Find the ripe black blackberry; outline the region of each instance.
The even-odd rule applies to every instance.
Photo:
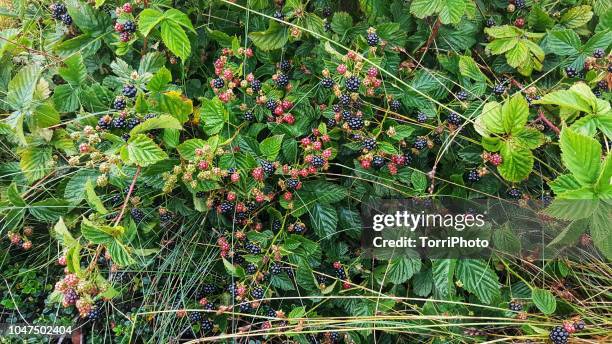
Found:
[[[214,303],[212,302],[207,302],[204,306],[203,308],[206,310],[215,310],[216,308]]]
[[[599,88],[605,91],[606,90],[608,89],[608,85],[607,80],[603,79],[604,80],[600,80],[597,84],[598,88]]]
[[[130,20],[128,20],[122,25],[124,26],[124,30],[125,32],[134,33],[136,32],[136,26],[134,22]]]
[[[68,26],[72,24],[73,22],[72,17],[67,13],[63,13],[60,18],[63,23]]]
[[[496,23],[494,19],[492,18],[488,18],[486,21],[486,26],[488,27],[492,27],[496,25]]]
[[[337,123],[335,119],[333,118],[329,118],[328,120],[327,118],[326,124],[328,128],[332,128],[336,126]]]
[[[289,60],[281,60],[279,63],[279,69],[284,72],[288,72],[291,68],[291,64]]]
[[[339,98],[339,100],[340,104],[344,106],[348,106],[350,104],[350,100],[351,100],[349,95],[347,94],[341,94]]]
[[[418,112],[416,118],[419,123],[424,123],[426,122],[428,118],[426,114],[422,112]]]
[[[361,84],[361,80],[357,77],[355,76],[351,76],[345,81],[345,85],[346,89],[350,92],[356,92],[358,91]]]
[[[282,228],[282,224],[280,220],[276,219],[274,219],[272,223],[272,227],[273,231],[277,232],[278,231]]]
[[[515,0],[515,5],[517,9],[521,9],[525,8],[525,0]]]
[[[131,129],[130,130],[137,126],[139,123],[140,125],[140,121],[138,118],[132,117],[127,119],[126,124],[127,129]]]
[[[113,108],[117,110],[121,110],[125,109],[126,105],[127,105],[125,99],[119,97],[115,99],[113,103]]]
[[[344,109],[346,110],[342,110],[341,114],[343,119],[346,120],[347,120],[352,117],[352,113],[348,110]]]
[[[303,223],[299,222],[298,222],[294,224],[293,229],[295,233],[299,234],[303,233],[306,229],[305,225]]]
[[[355,130],[359,130],[363,128],[364,126],[364,122],[362,118],[358,116],[351,116],[351,117],[347,119],[347,123],[350,129]]]
[[[274,165],[274,164],[268,161],[265,160],[261,162],[261,166],[263,170],[266,174],[273,174],[275,170]]]
[[[254,211],[258,208],[257,203],[253,201],[250,201],[246,202],[247,211],[250,213]]]
[[[209,295],[214,293],[217,289],[215,285],[213,284],[207,283],[209,284],[205,284],[202,288],[202,292],[206,295]]]
[[[229,214],[233,212],[234,208],[234,204],[228,201],[222,201],[219,207],[221,213],[224,214]]]
[[[334,83],[333,79],[328,77],[322,79],[321,84],[324,88],[328,88],[328,89],[333,87]]]
[[[227,289],[229,293],[235,297],[236,296],[238,296],[238,288],[235,282],[231,282],[233,283],[230,283]]]
[[[273,274],[275,275],[281,273],[282,271],[282,267],[276,262],[272,262],[269,267],[269,271]]]
[[[248,253],[253,254],[259,254],[262,252],[260,247],[257,245],[251,242],[250,242],[245,245],[245,249]]]
[[[253,91],[258,92],[261,90],[262,84],[260,80],[254,79],[251,84],[251,89],[252,87]]]
[[[124,85],[122,91],[123,95],[130,98],[134,98],[136,96],[137,92],[136,86],[128,84],[126,85]]]
[[[144,218],[144,212],[138,208],[132,208],[130,211],[132,217],[137,223],[142,221]]]
[[[197,198],[205,198],[206,196],[206,192],[202,191],[198,191],[198,193],[197,191],[195,195],[196,197]]]
[[[339,332],[335,331],[331,331],[329,337],[333,344],[334,343],[339,343],[341,339],[340,336]]]
[[[375,149],[377,146],[377,144],[376,139],[372,138],[368,138],[364,139],[362,144],[364,149],[371,150]]]
[[[552,329],[549,335],[550,340],[555,344],[563,344],[567,343],[569,338],[569,334],[566,329],[562,326],[556,326],[556,327]]]
[[[114,118],[112,122],[113,129],[114,128],[121,129],[125,128],[127,123],[126,122],[125,118],[121,116],[117,116],[119,117]]]
[[[223,79],[221,78],[217,78],[213,79],[213,87],[219,89],[224,87],[225,83]]]
[[[369,46],[377,46],[380,40],[379,36],[375,33],[371,32],[373,33],[368,33],[366,39]]]
[[[401,102],[395,99],[390,102],[390,106],[391,110],[396,112],[400,110],[401,106]]]
[[[254,121],[256,119],[254,113],[251,111],[246,111],[243,116],[243,119],[246,121]]]
[[[148,113],[150,114],[145,115],[143,119],[143,120],[147,121],[146,120],[157,117],[157,115],[153,113]]]
[[[467,100],[469,96],[467,92],[463,90],[460,90],[456,95],[457,99],[459,99],[461,101]]]
[[[326,20],[325,19],[324,26],[324,31],[327,32],[331,31],[332,27],[330,22]]]
[[[328,278],[326,276],[320,275],[317,274],[316,277],[317,282],[320,284],[326,285],[328,282]]]
[[[283,269],[289,278],[292,279],[294,278],[295,274],[294,270],[291,267],[287,266],[288,267],[284,267]]]
[[[477,170],[470,170],[467,175],[467,180],[470,182],[478,182],[480,179],[481,178]]]
[[[61,3],[55,3],[51,5],[50,8],[52,12],[52,17],[55,19],[60,19],[62,15],[66,13],[67,11],[67,9],[65,5]]]
[[[169,211],[163,211],[165,212],[160,212],[159,218],[162,223],[166,223],[172,221],[173,217],[173,214]]]
[[[493,89],[494,94],[498,95],[502,95],[505,92],[506,88],[503,83],[499,83],[501,84],[497,84]]]
[[[381,156],[374,156],[371,163],[374,168],[378,169],[384,166],[385,162],[384,158]]]
[[[457,113],[453,112],[448,116],[447,121],[448,123],[454,125],[459,125],[462,123],[462,119],[461,118]]]
[[[593,92],[593,93],[597,98],[601,98],[602,96],[602,94],[601,89],[595,89]]]
[[[286,87],[289,83],[289,77],[285,74],[279,74],[277,77],[276,82],[277,86],[282,88]]]
[[[265,293],[263,288],[258,286],[252,289],[251,294],[255,299],[261,299],[263,298]]]
[[[270,99],[266,101],[266,108],[269,110],[273,110],[275,109],[277,105],[277,101],[273,99]]]
[[[245,271],[249,274],[253,274],[257,271],[257,267],[256,265],[252,263],[248,263],[246,266]]]
[[[290,178],[286,180],[286,185],[289,189],[294,190],[298,187],[299,183],[299,180],[294,178]]]
[[[327,7],[323,8],[323,9],[322,13],[324,17],[330,17],[332,14],[332,9],[330,7]]]
[[[126,196],[129,192],[130,186],[126,186],[123,190],[123,192]],[[132,194],[133,196],[136,192],[138,188],[137,184],[136,186],[135,184],[132,190]]]
[[[511,301],[509,304],[509,309],[513,311],[518,312],[522,310],[522,304],[519,303],[514,301]]]
[[[189,319],[192,323],[196,323],[202,320],[202,313],[200,312],[193,312],[189,313]]]
[[[109,202],[112,204],[116,205],[121,203],[123,200],[123,198],[118,194],[114,194],[109,198]]]
[[[404,160],[404,165],[407,166],[411,164],[413,162],[414,158],[414,157],[410,151],[408,151],[403,154]]]
[[[603,58],[605,54],[605,53],[604,49],[600,48],[596,48],[593,53],[593,57],[598,58]]]
[[[346,279],[346,273],[344,269],[342,267],[335,270],[337,278],[342,280]]]
[[[312,166],[317,167],[321,167],[325,164],[325,160],[320,156],[314,156],[312,159],[311,164]]]
[[[568,77],[573,78],[577,76],[578,74],[577,70],[574,68],[570,66],[569,66],[565,68],[565,71]]]
[[[102,306],[99,302],[92,306],[92,307],[87,316],[88,319],[94,321],[100,318],[102,314]]]
[[[517,188],[513,187],[507,191],[508,196],[509,196],[514,199],[517,199],[521,197],[522,196],[522,192]]]
[[[111,129],[112,125],[112,118],[109,116],[104,116],[100,118],[98,122],[98,127],[99,125],[100,129],[107,129],[105,130]]]
[[[579,320],[574,323],[574,328],[578,331],[584,330],[585,326],[585,322],[583,320]]]
[[[241,303],[239,307],[241,313],[250,313],[252,309],[252,307],[250,303],[248,302],[244,302],[246,303]]]
[[[271,318],[275,318],[277,317],[277,313],[274,309],[270,308],[266,311],[266,315]]]
[[[421,150],[427,147],[427,139],[424,137],[417,137],[413,145],[413,147],[417,149],[417,150]]]

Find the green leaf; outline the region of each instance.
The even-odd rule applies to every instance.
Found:
[[[153,92],[160,92],[166,90],[166,85],[172,81],[172,76],[170,71],[165,67],[163,67],[158,70],[147,84],[147,89]]]
[[[530,57],[529,50],[527,46],[524,42],[524,40],[519,40],[512,49],[508,50],[505,54],[507,62],[511,67],[516,68],[529,62]]]
[[[411,182],[415,190],[423,192],[427,187],[427,178],[425,174],[423,172],[415,170],[411,175]]]
[[[531,151],[527,148],[519,146],[511,142],[504,142],[501,147],[500,153],[503,159],[502,164],[498,166],[498,170],[503,178],[512,182],[518,182],[527,178],[531,172],[534,162],[534,157]]]
[[[497,276],[493,270],[488,265],[485,261],[474,259],[464,259],[458,261],[456,271],[456,277],[463,283],[463,287],[468,291],[474,294],[485,304],[490,304],[496,299],[500,297],[500,288]]]
[[[67,82],[72,85],[77,86],[84,84],[87,78],[87,70],[82,57],[81,54],[75,54],[64,61],[65,67],[60,68],[58,72],[63,79]]]
[[[410,12],[416,17],[421,19],[431,15],[435,13],[439,10],[439,1],[435,0],[416,0],[411,2],[410,7]]]
[[[130,136],[156,129],[167,129],[165,128],[173,129],[182,130],[182,126],[180,122],[175,118],[171,116],[167,115],[162,115],[145,120],[143,123],[139,124],[130,131]]]
[[[556,300],[554,296],[550,291],[538,288],[532,290],[532,299],[537,308],[541,311],[546,315],[553,314],[556,309]]]
[[[26,203],[21,196],[18,190],[15,182],[11,183],[7,191],[7,197],[9,201],[13,206],[20,207],[25,207]]]
[[[229,114],[222,102],[216,97],[212,99],[201,98],[202,105],[201,110],[201,116],[204,122],[204,129],[207,134],[212,135],[216,134],[220,132],[224,125],[229,119]]]
[[[143,36],[148,36],[151,30],[164,19],[163,13],[155,9],[147,8],[139,13],[139,17],[138,26],[139,30]]]
[[[586,218],[592,215],[597,208],[599,200],[589,199],[563,199],[558,197],[545,209],[544,213],[553,217],[564,220],[577,220]]]
[[[476,120],[474,124],[475,130],[483,136],[490,136],[490,133],[500,134],[505,133],[504,127],[503,122],[504,124],[502,113],[502,105],[497,102],[493,101],[485,104],[482,111],[480,115]]]
[[[502,123],[505,133],[513,133],[513,132],[523,128],[527,122],[529,114],[529,108],[527,102],[524,97],[520,94],[516,94],[508,101],[503,105],[501,110],[502,116]]]
[[[561,149],[561,157],[564,164],[572,173],[575,179],[583,185],[594,185],[597,181],[600,170],[600,161],[602,152],[600,144],[594,139],[577,133],[566,127],[561,132],[559,144]]]
[[[548,43],[548,50],[553,53],[557,55],[564,56],[574,55],[579,53],[581,48],[581,44],[580,37],[573,30],[567,29],[552,31],[548,36],[547,45]]]
[[[446,0],[444,1],[438,1],[439,5],[439,17],[442,24],[456,24],[460,22],[463,15],[466,9],[466,2],[463,0]]]
[[[13,109],[22,110],[29,108],[32,104],[33,95],[36,88],[41,71],[41,68],[35,64],[31,64],[20,69],[18,73],[12,78],[8,85],[8,92],[6,96],[6,101]]]
[[[99,213],[103,215],[107,214],[108,210],[104,206],[102,202],[95,192],[95,187],[94,183],[92,179],[88,179],[85,185],[85,197],[89,205],[93,208]]]
[[[53,236],[65,247],[70,247],[76,244],[77,242],[72,235],[68,230],[61,216],[56,223],[53,228]]]
[[[167,10],[164,14],[164,19],[175,23],[182,26],[187,29],[193,32],[193,33],[197,33],[196,32],[187,14],[184,13],[174,8],[172,8]]]
[[[168,158],[168,156],[153,140],[144,134],[138,134],[131,137],[126,145],[129,162],[143,167],[151,165],[157,162]]]
[[[416,273],[421,270],[421,260],[419,259],[402,256],[400,257],[395,257],[389,261],[389,265],[386,276],[387,280],[394,284],[402,284],[408,280]]]
[[[288,39],[288,31],[286,27],[282,25],[275,21],[271,20],[269,26],[267,30],[262,32],[254,32],[249,34],[249,37],[257,47],[264,51],[274,50],[283,47],[287,43]]]
[[[574,7],[569,10],[562,15],[559,21],[562,25],[568,28],[572,29],[580,27],[589,22],[593,15],[593,13],[591,10],[591,6],[584,5]]]
[[[528,26],[537,31],[545,31],[550,28],[554,25],[554,20],[539,6],[533,6],[527,18]]]
[[[485,28],[485,33],[493,38],[515,38],[521,36],[524,31],[514,26],[506,25],[501,26],[496,26],[489,28]]]
[[[57,221],[60,217],[68,212],[69,207],[69,203],[62,199],[54,199],[51,198],[36,202],[31,203],[28,207],[30,214],[40,221],[45,222],[52,223]]]
[[[117,240],[113,240],[107,248],[108,248],[111,258],[113,262],[120,266],[127,266],[131,265],[135,263],[135,261],[129,252],[127,247],[124,244]]]
[[[260,151],[267,159],[272,161],[276,159],[280,150],[284,135],[275,135],[265,139],[261,142],[259,147]]]
[[[81,226],[81,233],[86,239],[95,244],[108,244],[116,238],[120,237],[124,232],[124,228],[120,226],[113,227],[104,225],[98,225],[92,222],[85,218],[82,219]]]
[[[309,212],[310,217],[313,228],[316,234],[322,239],[327,239],[334,234],[335,234],[338,221],[337,213],[334,207],[328,204],[316,203]]]
[[[176,118],[182,123],[184,123],[189,120],[189,116],[193,111],[193,105],[192,100],[184,97],[180,92],[174,91],[167,91],[160,95],[159,105],[158,103],[160,113],[161,112],[168,113],[172,115]]]
[[[161,36],[164,43],[172,53],[179,57],[183,60],[187,59],[191,53],[191,45],[186,33],[182,26],[173,21],[165,20],[161,23]]]
[[[207,145],[206,141],[199,139],[189,139],[177,146],[177,150],[183,159],[192,161],[195,160],[195,150],[198,148],[203,148]]]
[[[463,55],[459,57],[459,61],[458,65],[459,69],[461,75],[469,78],[476,81],[483,81],[483,82],[487,80],[487,78],[484,74],[480,69],[472,57]]]
[[[514,38],[500,38],[494,40],[488,44],[487,43],[486,49],[494,55],[497,55],[505,53],[511,50],[516,46],[520,39]]]
[[[610,204],[605,202],[599,202],[599,205],[597,209],[594,213],[591,220],[591,236],[595,245],[603,254],[608,260],[612,260],[612,240],[610,240],[612,233],[610,223],[612,223],[612,210]]]
[[[241,266],[236,266],[231,263],[227,259],[223,258],[223,264],[225,268],[225,269],[231,276],[239,278],[243,278],[245,275],[244,267],[243,269]]]
[[[289,322],[293,324],[297,323],[297,320],[294,319],[300,319],[305,317],[306,313],[305,306],[300,306],[302,307],[297,307],[293,308],[287,316],[289,320]]]
[[[72,205],[76,205],[80,203],[85,197],[85,186],[89,180],[95,182],[96,178],[100,175],[98,171],[90,169],[79,169],[70,179],[67,183],[64,190],[64,198],[69,201]]]
[[[513,132],[512,136],[512,140],[520,147],[531,149],[535,149],[544,143],[544,135],[535,128],[523,127]]]
[[[341,37],[347,34],[353,27],[353,22],[352,18],[348,13],[344,12],[335,12],[332,18],[331,25],[332,30],[340,35]]]
[[[52,170],[52,166],[50,164],[52,161],[52,153],[50,148],[46,147],[29,147],[21,151],[20,156],[20,167],[29,182],[31,183],[43,177]]]

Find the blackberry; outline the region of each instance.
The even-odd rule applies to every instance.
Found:
[[[286,72],[288,72],[291,68],[291,62],[288,60],[281,60],[278,65],[281,71]]]
[[[251,242],[250,242],[245,245],[245,250],[251,254],[260,254],[261,252],[261,248],[257,245]]]
[[[60,18],[63,23],[68,26],[72,24],[73,22],[72,17],[67,13],[63,13]]]
[[[477,170],[470,170],[467,175],[467,180],[470,182],[478,182],[480,179],[481,178]]]
[[[277,313],[274,309],[270,308],[269,308],[266,315],[271,318],[275,318],[277,317]]]
[[[120,204],[123,200],[123,199],[120,194],[115,194],[110,197],[109,202],[112,204]]]
[[[343,119],[346,120],[347,120],[352,117],[352,113],[348,110],[343,110],[341,113]]]
[[[104,116],[100,118],[98,122],[98,127],[99,125],[100,129],[111,129],[112,123],[110,116]]]
[[[418,112],[416,116],[416,118],[417,122],[421,123],[425,123],[426,122],[428,118],[426,114],[422,112]]]
[[[87,315],[87,318],[90,320],[96,320],[100,318],[102,314],[102,309],[101,304],[97,304],[93,306]]]
[[[597,48],[593,53],[593,57],[598,58],[603,58],[605,53],[604,49],[600,48]]]
[[[277,104],[276,100],[272,99],[268,99],[266,103],[266,108],[269,110],[274,110],[276,108]]]
[[[467,100],[469,96],[467,92],[463,90],[460,90],[456,95],[457,99],[459,99],[461,101]]]
[[[130,98],[134,98],[136,96],[137,92],[137,90],[135,86],[133,85],[127,84],[129,85],[124,85],[122,91],[123,95]]]
[[[325,7],[324,9],[323,7],[322,13],[324,17],[330,17],[332,14],[332,9],[329,7]]]
[[[123,193],[127,195],[129,192],[130,186],[126,186],[123,190]],[[132,191],[132,195],[135,194],[138,188],[137,184],[136,186],[135,184]]]
[[[326,276],[320,275],[316,275],[316,279],[319,284],[321,284],[326,285],[328,282],[328,278]]]
[[[235,282],[231,282],[233,283],[230,283],[227,289],[230,294],[234,296],[238,296],[238,292],[237,287]]]
[[[166,211],[161,213],[160,213],[159,217],[161,222],[168,222],[172,221],[173,217],[172,213],[168,211]]]
[[[347,94],[341,94],[339,98],[340,103],[344,106],[348,106],[350,103],[350,96]]]
[[[121,43],[122,42],[128,42],[131,38],[131,33],[124,31],[119,34]]]
[[[384,166],[385,162],[384,158],[380,156],[374,156],[372,160],[372,166],[377,169],[378,169]]]
[[[124,30],[125,32],[134,33],[136,32],[136,26],[134,22],[130,20],[128,20],[122,25],[124,26]]]
[[[305,225],[302,223],[298,222],[294,224],[293,229],[295,233],[299,234],[303,233],[306,229]]]
[[[258,92],[261,90],[262,84],[260,80],[255,79],[251,84],[251,89],[252,87],[253,91]]]
[[[332,78],[326,77],[328,78],[324,78],[321,82],[321,85],[325,88],[332,88],[334,84],[334,82]]]
[[[330,23],[326,20],[324,24],[324,31],[327,32],[331,31],[332,28],[331,23]]]
[[[593,93],[597,98],[601,98],[602,97],[602,93],[601,89],[595,89],[593,92]]]
[[[345,82],[345,86],[348,91],[352,92],[356,92],[358,91],[361,84],[361,82],[359,78],[355,76],[350,76]]]
[[[290,267],[284,267],[283,269],[289,278],[293,279],[295,275],[294,270]]]
[[[219,89],[224,87],[225,83],[223,79],[221,78],[215,78],[212,83],[214,88],[215,88]]]
[[[578,74],[578,73],[575,68],[569,66],[565,68],[565,71],[568,77],[573,78],[577,76]]]
[[[55,19],[60,19],[61,16],[67,12],[67,9],[65,5],[61,3],[55,3],[51,5],[50,8],[52,12],[52,17]]]
[[[503,84],[497,84],[494,88],[493,90],[494,94],[498,95],[502,95],[505,92],[506,88]]]
[[[202,191],[198,191],[198,193],[197,191],[195,195],[196,197],[197,198],[205,198],[206,196],[206,192]]]
[[[78,295],[74,289],[68,289],[64,294],[63,301],[68,304],[70,305],[75,304],[78,298]]]
[[[276,80],[276,82],[277,86],[282,88],[286,87],[289,83],[289,77],[285,74],[279,74]]]
[[[146,115],[145,114],[144,119],[145,121],[149,119],[157,117],[157,115],[153,113],[150,113]]]
[[[130,211],[131,215],[133,218],[137,223],[142,221],[144,218],[144,212],[138,208],[132,208]]]
[[[266,174],[273,174],[275,170],[274,165],[274,164],[268,161],[265,160],[261,162],[261,166],[263,170]]]
[[[264,294],[264,289],[261,287],[256,287],[251,291],[251,295],[256,299],[261,299],[263,298],[265,293]]]
[[[334,343],[339,343],[341,339],[340,340],[340,336],[339,332],[335,331],[332,332],[331,331],[329,337],[333,344]]]
[[[407,151],[408,152],[405,152],[403,156],[404,158],[404,165],[406,166],[410,165],[413,161],[414,158],[411,152]]]
[[[244,303],[241,303],[239,307],[241,313],[250,313],[250,312],[252,309],[251,304],[248,302]]]
[[[245,271],[249,274],[253,274],[257,271],[257,267],[256,265],[252,263],[248,263],[245,269]]]
[[[377,143],[375,139],[373,138],[365,138],[362,144],[364,149],[371,150],[375,149],[377,147]]]
[[[224,214],[228,214],[234,211],[234,206],[231,202],[227,201],[223,201],[220,205],[219,208],[221,213]]]
[[[140,120],[137,118],[133,117],[127,119],[126,124],[127,128],[131,130],[132,129],[138,125],[140,124]]]
[[[294,190],[298,187],[299,183],[299,180],[294,178],[291,178],[286,180],[286,186],[290,189]]]
[[[213,302],[209,302],[205,304],[204,307],[205,310],[212,310],[216,309],[215,304]]]
[[[427,145],[427,139],[424,137],[417,137],[413,145],[413,147],[417,149],[418,150],[420,150],[424,149]]]
[[[377,46],[380,40],[379,36],[375,33],[368,33],[366,39],[369,46]]]
[[[213,284],[205,284],[202,288],[202,290],[205,295],[209,295],[214,293],[216,290],[217,289],[215,285]]]
[[[346,273],[344,269],[345,268],[338,268],[340,269],[336,269],[336,276],[339,277],[337,278],[342,280],[346,279]]]
[[[189,319],[192,323],[196,323],[202,320],[202,313],[200,312],[191,312],[189,315]]]
[[[486,26],[488,27],[492,27],[496,25],[496,23],[494,19],[492,18],[488,18],[486,21]]]
[[[453,112],[448,116],[447,120],[449,124],[455,125],[459,125],[462,123],[462,119],[461,118],[457,113]]]
[[[243,116],[244,120],[249,121],[253,121],[255,120],[255,116],[253,112],[251,111],[246,111]]]
[[[272,223],[272,227],[273,231],[278,231],[282,228],[282,224],[280,220],[276,219],[274,219]]]
[[[125,109],[126,105],[127,105],[125,100],[123,98],[119,97],[115,99],[113,103],[113,108],[117,110],[121,110]]]
[[[349,128],[353,130],[359,130],[363,128],[364,126],[364,122],[362,118],[358,116],[351,116],[347,121]]]
[[[125,142],[129,141],[129,140],[131,136],[130,137],[129,133],[123,133],[121,136],[121,137]]]
[[[513,187],[507,191],[508,196],[509,196],[512,198],[517,199],[521,197],[522,196],[522,192],[517,188]]]
[[[521,9],[525,8],[525,0],[515,0],[515,4],[516,8]]]
[[[331,118],[327,119],[327,120],[326,124],[328,128],[332,128],[336,126],[337,123],[335,119],[334,118]]]
[[[246,204],[248,213],[249,212],[252,212],[257,209],[258,206],[257,205],[254,201],[248,201]]]
[[[112,125],[114,128],[121,129],[125,128],[127,123],[126,122],[125,118],[124,118],[120,116],[115,118],[114,118],[112,122]]]
[[[391,110],[396,112],[400,110],[401,106],[401,102],[395,99],[390,102],[390,106]]]
[[[522,310],[522,304],[513,301],[509,303],[509,309],[513,311],[518,312]]]
[[[550,332],[549,336],[550,340],[555,344],[563,344],[568,343],[569,335],[569,334],[566,329],[562,326],[557,326]]]
[[[325,160],[320,156],[314,156],[312,159],[311,164],[312,166],[317,167],[321,167],[325,164]]]
[[[273,15],[274,18],[279,20],[283,20],[284,19],[284,15],[283,13],[279,11],[275,11]]]
[[[579,331],[584,330],[585,326],[585,322],[582,320],[580,320],[574,323],[574,325],[575,329]]]
[[[602,80],[600,80],[597,84],[598,88],[602,89],[603,90],[607,90],[608,88],[608,84],[606,80],[604,79]]]
[[[541,200],[544,206],[547,206],[551,204],[554,199],[551,195],[546,193],[541,196]]]
[[[279,263],[273,262],[272,262],[269,267],[269,271],[273,274],[275,275],[280,273],[282,272],[282,268]]]

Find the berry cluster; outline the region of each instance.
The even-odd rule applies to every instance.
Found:
[[[71,16],[68,14],[67,9],[65,5],[61,3],[53,3],[50,7],[51,13],[52,11],[52,16],[54,19],[62,21],[67,26],[71,25],[73,21]]]

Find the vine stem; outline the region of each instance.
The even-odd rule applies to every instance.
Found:
[[[422,56],[424,56],[427,52],[428,51],[430,46],[438,35],[439,27],[440,29],[441,23],[440,18],[438,17],[432,28],[432,30],[424,47],[422,50]]]
[[[138,176],[141,170],[141,166],[138,166],[131,183],[127,194],[121,209],[120,213],[116,219],[115,222],[114,226],[116,227],[119,223],[121,220],[123,216],[133,190]]]
[[[543,110],[539,108],[538,112],[538,116],[537,120],[540,121],[542,121],[544,123],[552,130],[558,135],[560,134],[560,129],[548,119],[545,115]]]

